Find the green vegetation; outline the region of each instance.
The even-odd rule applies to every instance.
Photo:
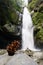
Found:
[[[11,25],[13,25],[14,26],[15,24],[17,24],[22,21],[19,21],[19,16],[22,8],[20,7],[19,2],[17,0],[0,0],[0,30],[2,30],[2,28],[4,25],[9,24],[10,25],[11,22]],[[22,2],[21,3],[22,4]],[[10,28],[10,29],[12,29]],[[18,13],[17,13],[18,12]],[[9,26],[10,27],[10,26]]]
[[[17,15],[17,11],[19,11],[20,13],[21,8],[16,1],[18,0],[0,0],[0,15],[1,19],[0,17],[1,21],[0,19],[0,25],[4,26],[3,25],[5,24],[11,22],[9,23],[13,22],[13,23],[18,21],[19,17],[18,19],[19,15],[18,13]]]
[[[32,19],[33,19],[33,23],[35,27],[35,29],[34,29],[34,35],[35,35],[35,38],[37,40],[37,42],[40,41],[39,43],[42,42],[43,43],[43,4],[42,1],[39,0],[33,0],[30,2],[29,7],[31,11],[33,10],[35,11],[34,14],[33,14]],[[36,11],[35,10],[36,10]],[[40,45],[40,44],[39,45]]]
[[[33,0],[29,3],[29,7],[32,11],[36,6],[36,5],[39,0]]]

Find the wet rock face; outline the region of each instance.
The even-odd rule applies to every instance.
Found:
[[[8,45],[7,48],[8,55],[14,55],[16,51],[20,49],[20,42],[15,40],[16,41],[10,42],[12,43]]]

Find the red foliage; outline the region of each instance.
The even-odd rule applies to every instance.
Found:
[[[14,55],[14,54],[18,49],[19,51],[20,46],[20,42],[15,40],[12,42],[10,42],[12,43],[7,46],[7,51],[9,55]]]

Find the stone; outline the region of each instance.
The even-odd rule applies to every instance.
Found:
[[[22,24],[14,24],[11,23],[3,25],[2,30],[2,34],[4,32],[6,35],[10,37],[10,36],[14,37],[17,36],[15,37],[20,36],[21,36],[21,30],[22,32],[21,25]]]
[[[10,22],[10,24],[6,24],[3,26],[3,30],[6,32],[12,33],[14,36],[16,34],[17,36],[18,31],[18,27],[16,25],[12,25]]]
[[[43,58],[43,51],[39,51],[41,52],[35,52],[33,55],[33,57],[35,61],[42,60]]]
[[[36,65],[38,64],[34,61],[32,60],[34,59],[32,59],[27,55],[24,53],[18,53],[20,54],[15,54],[10,61],[8,61],[6,65]]]

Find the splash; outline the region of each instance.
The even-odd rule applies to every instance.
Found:
[[[22,0],[25,7],[26,6],[28,5],[28,0]]]

